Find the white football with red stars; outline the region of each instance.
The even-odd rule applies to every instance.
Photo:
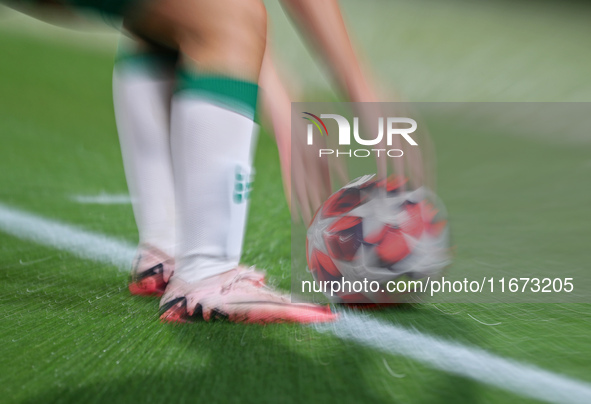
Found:
[[[422,280],[440,275],[443,270],[451,262],[449,232],[446,214],[442,204],[433,193],[424,187],[409,190],[406,179],[399,177],[391,177],[387,180],[378,181],[369,175],[354,180],[329,197],[318,210],[307,232],[306,250],[308,267],[320,289],[334,302],[349,303],[388,303],[404,301],[399,293],[388,292],[388,282],[406,280]],[[365,288],[346,288],[328,296],[326,283],[343,281],[365,283]],[[367,287],[371,282],[372,288]]]

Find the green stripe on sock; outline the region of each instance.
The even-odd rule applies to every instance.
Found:
[[[194,94],[208,98],[214,103],[225,107],[252,119],[254,119],[257,101],[258,87],[256,83],[241,80],[226,76],[214,75],[202,75],[192,72],[182,70],[178,72],[177,88],[177,92],[188,91]]]

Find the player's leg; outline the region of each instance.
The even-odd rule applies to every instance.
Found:
[[[175,242],[175,204],[169,129],[170,115],[170,104],[173,90],[177,51],[157,47],[136,39],[124,37],[120,43],[113,74],[113,92],[115,112],[124,165],[140,242],[132,270],[129,288],[133,294],[152,294],[161,295],[173,271]]]
[[[213,2],[206,0],[161,0],[150,5],[147,17],[130,24],[145,35],[156,35],[158,40],[177,42],[183,56],[177,71],[177,88],[172,101],[171,133],[172,151],[179,220],[178,233],[178,275],[186,280],[195,281],[233,269],[238,262],[245,219],[248,181],[251,169],[251,154],[255,128],[253,117],[258,90],[257,81],[265,45],[266,24],[264,7],[258,0],[225,0]],[[234,195],[231,188],[238,175],[244,189]],[[233,223],[237,223],[235,230],[229,228]]]
[[[149,43],[127,34],[120,39],[113,75],[113,92],[115,112],[128,186],[132,199],[132,204],[140,241],[137,254],[133,264],[129,288],[132,294],[149,295],[161,295],[174,269],[174,245],[175,237],[174,208],[174,191],[170,142],[170,106],[175,80],[175,68],[178,61],[178,51]],[[263,114],[267,116],[275,131],[284,178],[289,179],[290,147],[289,132],[290,102],[275,70],[267,44],[259,81],[263,94]],[[286,190],[291,191],[290,185],[286,182]]]
[[[144,17],[131,25],[144,35],[154,35],[159,39],[177,44],[184,57],[178,69],[177,89],[172,101],[171,138],[178,221],[178,243],[176,269],[161,302],[164,320],[184,321],[196,317],[208,320],[220,316],[236,321],[321,321],[335,318],[330,312],[313,305],[291,304],[288,298],[262,286],[260,275],[238,267],[240,258],[252,172],[252,154],[256,128],[253,119],[258,90],[257,82],[265,46],[266,18],[264,7],[258,0],[161,0],[149,7]]]

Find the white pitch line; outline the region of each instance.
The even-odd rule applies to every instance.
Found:
[[[352,341],[388,354],[408,357],[436,369],[470,379],[527,397],[550,403],[573,403],[582,404],[591,402],[591,384],[538,368],[534,366],[498,356],[476,347],[471,347],[425,334],[413,329],[409,329],[381,321],[366,315],[348,312],[340,312],[340,320],[334,323],[314,325],[319,332],[330,332],[341,339]]]
[[[113,194],[101,193],[96,195],[71,195],[70,198],[72,201],[83,204],[101,204],[105,205],[122,204],[131,204],[131,197],[127,194]]]
[[[128,270],[136,248],[131,244],[111,237],[81,229],[77,227],[61,223],[13,208],[0,203],[0,230],[15,237],[68,252],[81,258],[95,261],[115,266],[122,270]]]
[[[330,332],[339,338],[372,348],[387,354],[408,357],[435,369],[454,374],[523,396],[551,403],[591,403],[591,384],[538,368],[534,366],[498,356],[476,347],[471,347],[425,334],[413,329],[408,329],[367,316],[342,310],[339,320],[335,323],[315,325],[316,329],[321,332]],[[13,236],[72,253],[78,257],[117,266],[122,270],[128,270],[135,248],[128,243],[103,235],[87,231],[71,225],[64,224],[0,204],[0,230]]]

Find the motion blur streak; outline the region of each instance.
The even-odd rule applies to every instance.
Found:
[[[471,379],[509,391],[519,395],[551,403],[591,403],[591,385],[529,365],[494,355],[478,348],[465,346],[421,333],[417,330],[400,327],[374,319],[366,315],[355,314],[348,312],[340,312],[340,321],[330,324],[319,324],[314,327],[321,332],[331,332],[342,340],[349,340],[373,348],[388,354],[405,356],[437,369]]]
[[[316,329],[321,332],[330,332],[341,339],[373,348],[386,354],[404,356],[436,369],[478,381],[519,395],[553,403],[591,403],[591,385],[526,364],[494,355],[478,348],[465,346],[391,324],[363,315],[342,311],[337,323],[316,325]],[[74,226],[64,224],[0,204],[0,230],[15,237],[31,241],[71,253],[81,258],[116,266],[123,271],[127,271],[135,250],[131,244],[103,235],[87,231]]]

